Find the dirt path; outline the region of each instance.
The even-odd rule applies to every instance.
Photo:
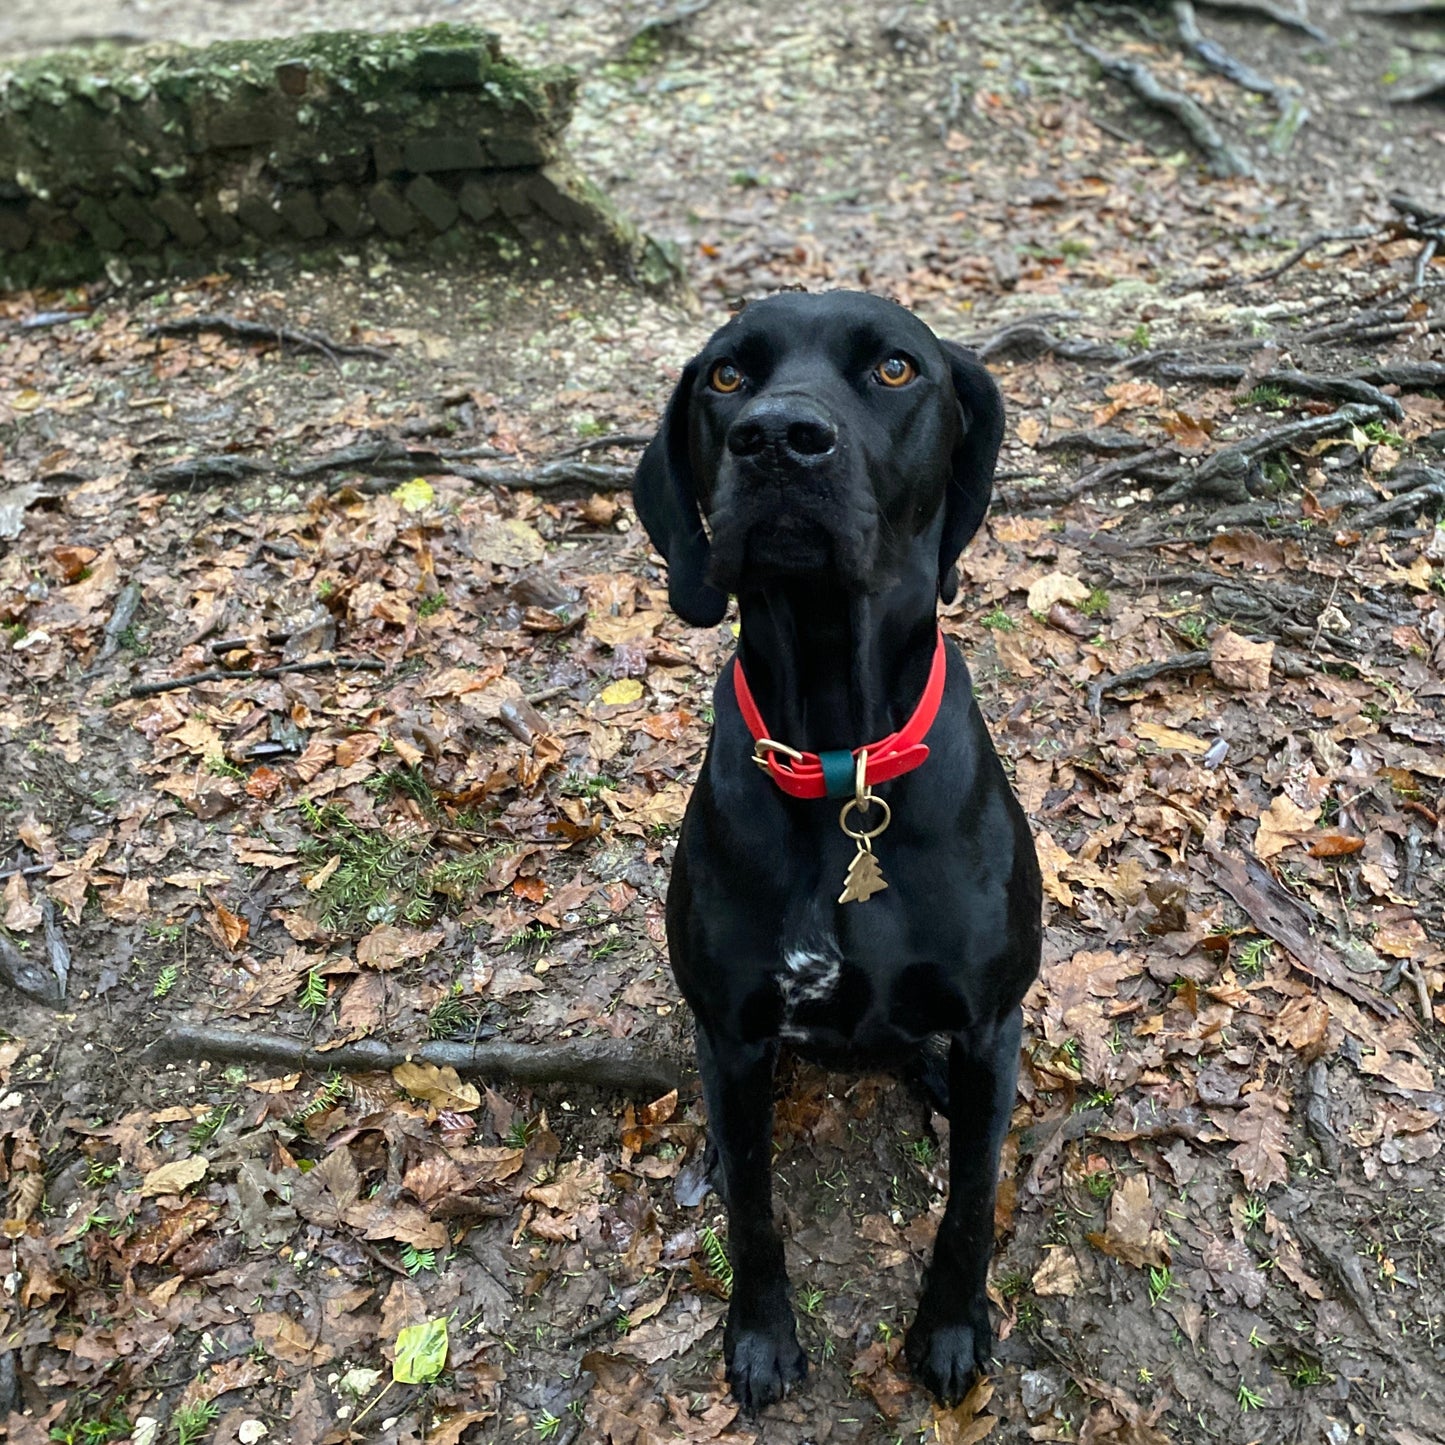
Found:
[[[306,24],[478,20],[522,54],[587,69],[572,148],[635,218],[682,247],[701,313],[665,308],[604,278],[485,277],[359,255],[333,273],[223,276],[156,291],[0,299],[0,490],[40,483],[0,567],[4,843],[5,907],[11,951],[42,963],[57,932],[72,955],[66,1009],[0,1002],[0,1167],[9,1275],[0,1317],[0,1428],[12,1441],[140,1439],[283,1439],[861,1442],[1003,1440],[1439,1443],[1445,1284],[1438,1256],[1445,621],[1441,262],[1426,267],[1393,194],[1441,195],[1441,110],[1385,104],[1386,76],[1418,73],[1445,44],[1438,22],[1399,26],[1320,5],[1311,17],[1339,43],[1201,8],[1203,30],[1298,92],[1312,116],[1282,158],[1264,150],[1276,109],[1179,58],[1165,17],[1016,8],[714,5],[660,44],[618,49],[643,16],[583,2],[548,20],[519,4],[306,7]],[[137,1048],[177,1021],[315,1040],[621,1041],[686,1066],[686,1032],[660,946],[666,866],[729,637],[676,624],[624,492],[495,490],[470,469],[517,474],[582,443],[648,431],[681,363],[736,297],[784,285],[867,285],[910,303],[945,335],[983,340],[1012,410],[996,505],[945,624],[966,646],[988,717],[1038,831],[1049,877],[1048,965],[1035,993],[994,1277],[1002,1340],[995,1389],[941,1416],[909,1384],[898,1353],[946,1176],[947,1128],[893,1082],[791,1070],[777,1130],[779,1185],[811,1381],[760,1425],[736,1418],[721,1384],[722,1210],[697,1184],[703,1122],[696,1098],[498,1083],[477,1092],[439,1072],[291,1076],[244,1064],[139,1066]],[[0,23],[0,55],[77,37],[198,40],[292,27],[294,6],[19,4]],[[1211,179],[1174,125],[1128,101],[1063,35],[1066,18],[1087,41],[1188,87],[1259,169],[1257,178]],[[392,364],[295,356],[214,336],[154,341],[146,323],[199,310],[279,318],[392,348]],[[449,1318],[447,1370],[430,1384],[387,1384],[400,1330]],[[319,653],[386,666],[230,679],[132,699],[131,687],[214,668],[270,668]],[[383,440],[412,450],[404,466],[303,471],[304,463]],[[1320,248],[1273,283],[1239,286],[1319,229],[1374,228]],[[1295,374],[1376,376],[1390,394],[1304,392]],[[1133,667],[1195,653],[1206,660],[1105,688]],[[1296,422],[1318,427],[1249,453],[1235,444]],[[83,319],[27,329],[28,318],[66,304]],[[625,444],[591,457],[626,468]]]

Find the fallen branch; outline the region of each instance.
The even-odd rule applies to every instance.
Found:
[[[104,628],[101,648],[94,662],[84,675],[83,681],[94,677],[119,648],[121,637],[131,625],[138,610],[142,594],[141,583],[133,580],[122,589],[111,615]]]
[[[201,313],[194,316],[153,323],[146,328],[146,336],[191,336],[210,330],[244,342],[271,342],[305,351],[317,351],[336,365],[340,356],[364,357],[384,361],[393,360],[392,354],[377,347],[362,344],[338,342],[323,334],[254,321],[219,313]]]
[[[218,1027],[180,1027],[160,1036],[140,1056],[145,1064],[171,1060],[258,1063],[315,1073],[384,1071],[414,1061],[455,1069],[460,1076],[501,1077],[529,1085],[571,1084],[631,1092],[652,1100],[679,1086],[681,1073],[670,1059],[626,1040],[606,1039],[533,1044],[432,1042],[397,1048],[379,1040],[362,1040],[325,1050],[301,1040]]]
[[[345,669],[374,672],[383,672],[387,665],[377,660],[342,657],[288,663],[266,668],[210,669],[178,678],[136,683],[129,691],[130,698],[139,698],[209,682],[238,679],[275,678],[286,674],[316,672],[333,669]]]
[[[1221,178],[1252,175],[1252,169],[1247,160],[1225,141],[1204,110],[1189,96],[1164,86],[1143,64],[1112,55],[1087,42],[1066,25],[1065,30],[1072,43],[1092,59],[1109,75],[1126,84],[1145,102],[1171,115],[1186,131],[1205,157],[1213,174]]]
[[[1193,671],[1209,665],[1212,656],[1208,650],[1198,650],[1154,662],[1141,664],[1109,678],[1097,680],[1088,686],[1087,695],[1090,712],[1096,719],[1101,717],[1103,695],[1171,673]]]
[[[48,873],[53,866],[53,863],[41,863],[20,867],[16,867],[0,871],[0,881],[5,881],[15,876],[26,877],[37,876],[41,874]]]

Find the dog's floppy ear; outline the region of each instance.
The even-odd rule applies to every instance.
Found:
[[[659,429],[644,451],[634,478],[633,497],[635,508],[656,550],[667,559],[669,571],[669,601],[674,611],[690,626],[714,626],[723,619],[729,598],[705,580],[711,551],[697,499],[690,452],[688,408],[699,365],[695,360],[687,365],[669,402]]]
[[[1004,432],[1004,409],[1002,397],[990,373],[976,355],[953,343],[941,342],[949,365],[961,416],[961,434],[952,459],[952,474],[946,494],[944,524],[939,555],[939,593],[945,604],[953,601],[958,588],[957,558],[978,529],[990,503],[995,467]]]

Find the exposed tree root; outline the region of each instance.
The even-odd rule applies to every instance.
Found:
[[[1204,156],[1213,174],[1221,178],[1252,175],[1252,168],[1244,156],[1228,144],[1200,105],[1189,96],[1164,86],[1143,64],[1113,55],[1084,40],[1069,26],[1064,28],[1072,43],[1092,59],[1109,75],[1127,85],[1145,102],[1171,115],[1181,125]]]
[[[1323,44],[1333,44],[1332,38],[1300,13],[1288,10],[1264,0],[1197,0],[1207,8],[1238,14],[1247,14],[1266,19],[1282,27],[1298,31]]]
[[[1091,713],[1097,718],[1101,716],[1102,700],[1105,695],[1169,673],[1195,671],[1209,665],[1212,656],[1208,650],[1199,650],[1136,666],[1114,676],[1097,680],[1088,686],[1087,695]]]
[[[670,1059],[625,1040],[607,1039],[531,1044],[500,1042],[469,1044],[436,1041],[398,1048],[379,1040],[360,1040],[330,1049],[319,1049],[302,1040],[218,1027],[179,1027],[160,1036],[140,1056],[145,1064],[171,1060],[257,1063],[317,1073],[385,1071],[410,1061],[454,1068],[460,1075],[508,1079],[529,1085],[568,1084],[634,1093],[651,1100],[679,1086],[682,1076]]]
[[[211,331],[245,342],[271,342],[301,350],[319,352],[335,365],[339,365],[338,358],[344,356],[390,361],[394,359],[391,353],[370,345],[338,342],[323,334],[216,313],[203,314],[155,323],[145,328],[148,336],[186,336]]]
[[[1210,456],[1197,468],[1183,476],[1158,496],[1155,504],[1165,506],[1189,498],[1214,497],[1233,502],[1246,502],[1249,497],[1248,483],[1263,458],[1277,451],[1348,430],[1378,417],[1379,409],[1375,404],[1349,403],[1329,415],[1293,421],[1248,437]]]
[[[396,481],[422,476],[450,475],[481,485],[583,496],[631,487],[634,467],[577,460],[571,454],[531,467],[484,468],[474,464],[475,459],[511,461],[508,454],[484,447],[451,449],[411,448],[391,437],[288,464],[225,454],[193,456],[156,469],[146,476],[147,486],[160,491],[197,491],[214,484],[242,481],[259,476],[298,481],[332,472],[359,473],[375,480],[359,484],[362,492],[386,490]],[[334,490],[346,484],[344,479],[332,483]]]
[[[1273,81],[1233,55],[1201,32],[1192,0],[1171,0],[1181,42],[1202,64],[1248,91],[1265,96],[1275,105],[1280,117],[1270,137],[1269,148],[1273,154],[1280,155],[1286,152],[1298,131],[1308,118],[1308,113],[1297,90]]]
[[[998,500],[1003,506],[1028,509],[1061,504],[1113,480],[1138,473],[1159,463],[1176,458],[1178,454],[1174,446],[1162,446],[1113,460],[1092,469],[1069,483],[1022,488],[999,488]]]
[[[1422,468],[1408,473],[1403,487],[1386,500],[1377,503],[1352,516],[1351,523],[1356,528],[1374,527],[1418,511],[1431,505],[1445,504],[1445,470]]]
[[[1312,250],[1321,245],[1332,242],[1362,240],[1377,234],[1379,229],[1370,225],[1317,232],[1304,241],[1286,260],[1263,272],[1242,278],[1235,285],[1253,285],[1276,279],[1297,264]]]
[[[1009,357],[1020,360],[1031,360],[1044,355],[1054,355],[1066,360],[1082,362],[1114,362],[1124,359],[1128,352],[1119,345],[1056,336],[1043,325],[1044,318],[1025,318],[1008,324],[988,336],[974,341],[971,346],[982,360]]]

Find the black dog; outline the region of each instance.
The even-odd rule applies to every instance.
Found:
[[[634,503],[651,539],[669,563],[671,606],[691,625],[717,625],[735,593],[741,617],[740,647],[715,689],[715,730],[683,824],[666,907],[672,969],[696,1017],[699,1064],[728,1213],[734,1282],[724,1344],[729,1381],[739,1402],[756,1411],[805,1374],[771,1199],[772,1078],[780,1040],[827,1064],[923,1064],[934,1036],[946,1035],[951,1151],[950,1195],[906,1351],[913,1372],[946,1404],[960,1400],[993,1348],[986,1296],[999,1153],[1015,1099],[1022,997],[1039,967],[1041,882],[1030,834],[974,701],[966,662],[938,633],[935,601],[956,594],[955,559],[984,518],[1003,429],[1002,399],[984,366],[893,303],[866,294],[781,294],[746,307],[688,365],[637,471]]]

